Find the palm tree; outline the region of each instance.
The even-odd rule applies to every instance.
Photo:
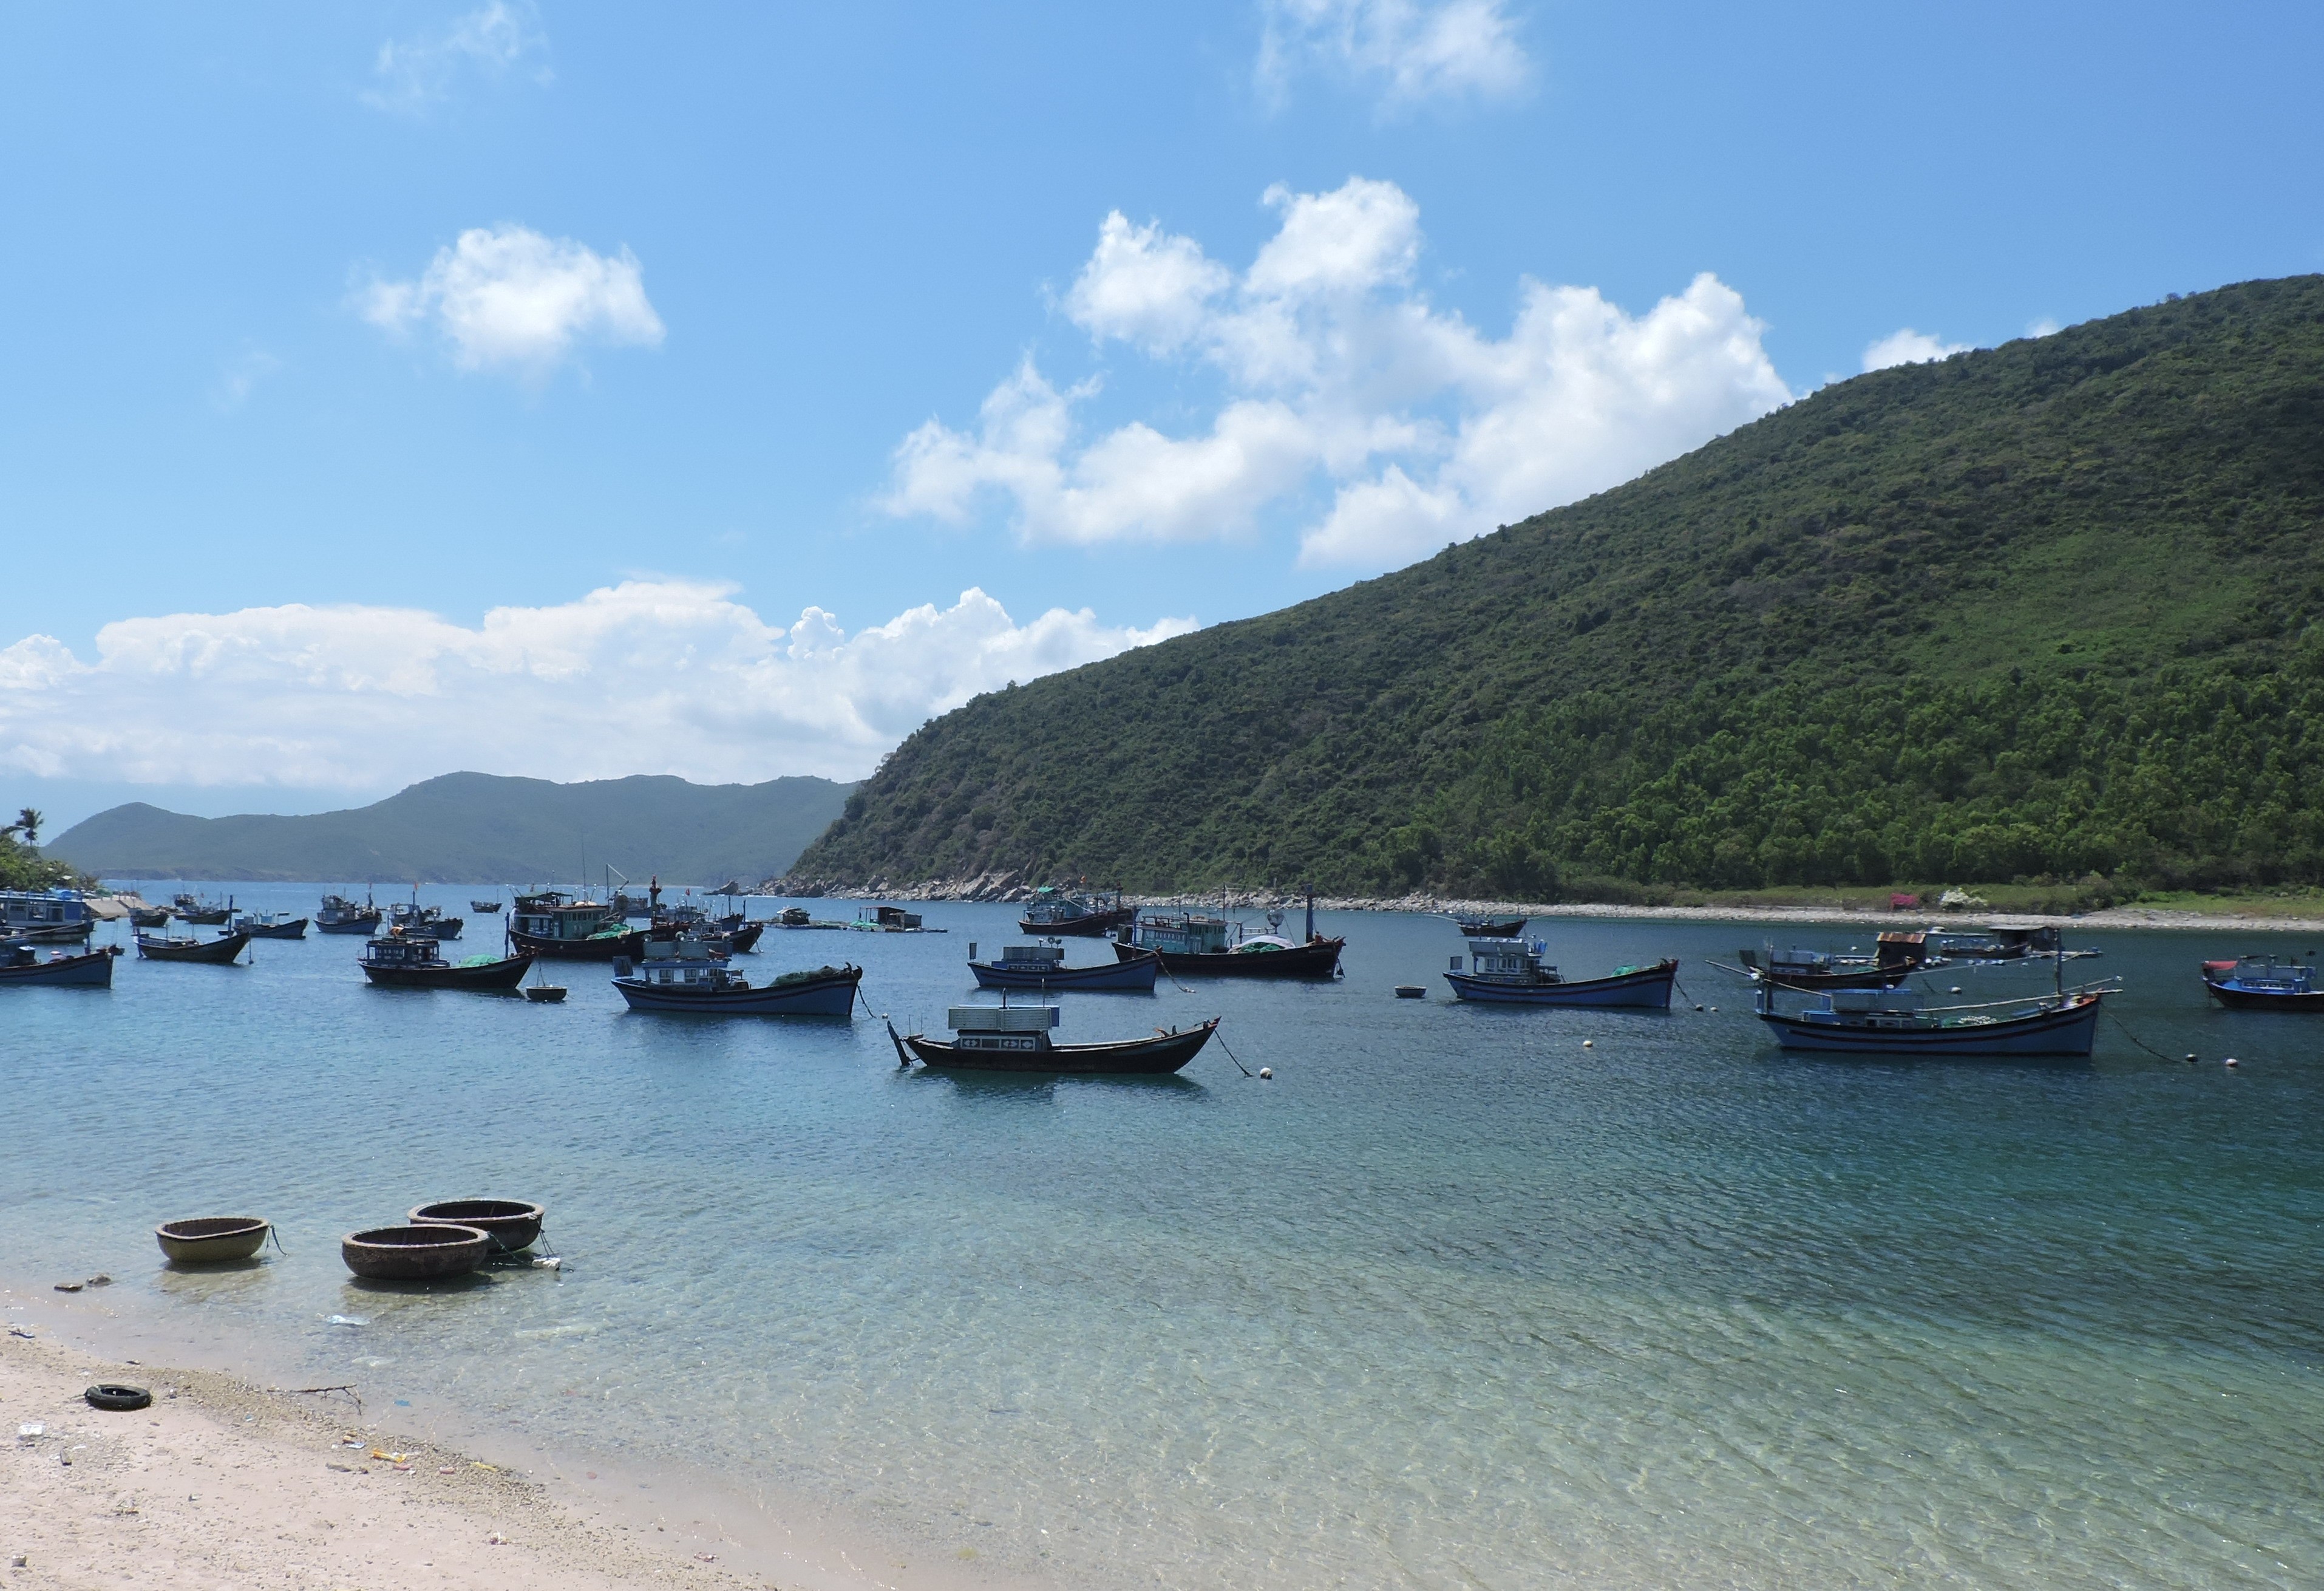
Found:
[[[43,813],[28,807],[20,809],[17,820],[14,825],[8,826],[10,832],[22,831],[27,846],[36,848],[39,829],[43,822]]]

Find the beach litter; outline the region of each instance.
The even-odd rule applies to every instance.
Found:
[[[10,1336],[32,1341],[35,1337],[35,1333],[32,1330],[23,1327],[13,1325],[8,1328]]]
[[[80,1281],[62,1281],[53,1284],[53,1290],[70,1293],[82,1290],[85,1284]]]
[[[359,1327],[367,1326],[370,1322],[368,1318],[334,1314],[325,1317],[326,1325],[337,1327]]]
[[[45,1434],[45,1425],[39,1422],[24,1422],[18,1425],[17,1434],[20,1439],[28,1440],[37,1438]]]
[[[509,1538],[497,1531],[489,1534],[486,1539],[486,1544],[496,1546],[512,1544]]]

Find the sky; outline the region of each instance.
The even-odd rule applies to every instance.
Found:
[[[43,805],[50,829],[123,799],[208,813],[347,806],[457,767],[567,780],[669,772],[706,782],[864,774],[914,726],[982,690],[1324,593],[1628,478],[1837,378],[2017,338],[2222,282],[2324,270],[2323,10],[2310,5],[1591,5],[1563,0],[1185,0],[1161,6],[410,4],[0,6],[6,245],[0,256],[0,806]]]

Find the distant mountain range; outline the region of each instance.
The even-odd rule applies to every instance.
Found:
[[[368,807],[306,816],[244,815],[206,819],[133,802],[91,816],[42,847],[45,854],[106,879],[513,883],[603,878],[607,865],[641,885],[657,874],[665,884],[713,885],[735,878],[747,883],[785,872],[805,846],[839,814],[853,786],[813,777],[783,778],[752,785],[700,786],[675,777],[652,775],[572,784],[461,772],[423,782]]]

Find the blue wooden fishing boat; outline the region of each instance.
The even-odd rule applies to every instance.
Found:
[[[508,938],[519,950],[554,959],[612,960],[620,957],[639,957],[645,952],[646,932],[627,929],[625,920],[603,902],[576,899],[558,890],[518,895],[509,914]]]
[[[313,920],[314,926],[319,933],[370,936],[378,930],[383,914],[368,900],[361,905],[337,894],[326,894]]]
[[[309,920],[304,917],[293,918],[283,912],[244,912],[234,918],[234,928],[253,937],[280,939],[303,939]]]
[[[387,920],[390,930],[441,940],[458,940],[465,927],[464,919],[447,916],[439,907],[422,906],[416,901],[416,892],[410,902],[390,904]]]
[[[2301,961],[2281,962],[2272,955],[2203,962],[2202,972],[2209,995],[2229,1008],[2324,1013],[2324,991],[2315,988],[2313,967]]]
[[[180,893],[173,896],[171,912],[181,921],[193,926],[225,926],[229,920],[234,911],[234,898],[230,895],[228,901],[222,904],[189,893]]]
[[[669,1013],[733,1015],[799,1015],[844,1017],[852,1015],[862,971],[853,964],[784,973],[761,985],[732,967],[724,956],[698,940],[648,940],[642,957],[634,963],[626,957],[614,961],[613,984],[632,1010]]]
[[[181,938],[135,933],[134,941],[140,958],[159,961],[231,966],[240,957],[251,940],[247,933],[227,930],[214,939],[206,941],[193,937]]]
[[[1468,972],[1462,971],[1462,957],[1454,957],[1446,977],[1459,1000],[1480,1003],[1573,1007],[1667,1009],[1679,961],[1670,957],[1651,965],[1622,967],[1606,977],[1569,980],[1545,961],[1545,942],[1508,939],[1471,939]]]
[[[34,944],[84,943],[90,936],[95,921],[81,893],[75,889],[58,889],[44,891],[0,891],[0,939]]]
[[[37,985],[110,987],[113,962],[121,953],[117,946],[69,954],[52,953],[44,958],[29,945],[18,940],[0,945],[0,986]]]
[[[1132,957],[1078,967],[1065,965],[1064,946],[1054,940],[1043,944],[1006,946],[1000,957],[987,962],[975,959],[975,945],[971,944],[969,967],[979,985],[985,988],[1152,992],[1162,961],[1153,951],[1138,951]]]
[[[1926,1057],[2089,1056],[2105,989],[2063,991],[2030,999],[1928,1008],[1916,990],[1835,990],[1820,994],[1807,1010],[1787,1014],[1773,1009],[1773,989],[1761,985],[1754,1009],[1785,1050]]]

